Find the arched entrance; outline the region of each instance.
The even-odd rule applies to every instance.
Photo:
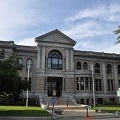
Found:
[[[47,92],[48,96],[53,96],[53,94],[55,94],[56,91],[56,95],[54,96],[59,97],[62,95],[62,79],[64,78],[60,77],[48,77],[47,80],[47,85],[48,87]]]

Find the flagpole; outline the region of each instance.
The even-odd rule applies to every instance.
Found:
[[[92,66],[92,75],[93,87],[93,102],[95,108],[95,85],[94,76],[93,65]]]
[[[28,62],[28,71],[27,82],[28,84],[29,78],[29,73],[30,69],[29,71],[30,63],[30,59]],[[28,91],[28,87],[27,89],[26,93],[27,91],[26,98],[26,107],[28,107],[28,93],[29,95]]]

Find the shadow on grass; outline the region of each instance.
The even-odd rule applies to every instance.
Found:
[[[34,116],[39,117],[47,117],[52,115],[50,113],[46,111],[34,110],[7,110],[5,111],[0,111],[0,116],[26,116],[27,117],[28,116],[33,117],[31,116],[36,117]]]

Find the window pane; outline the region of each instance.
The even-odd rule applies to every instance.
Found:
[[[83,69],[88,69],[88,66],[86,62],[84,62],[83,65]]]
[[[84,90],[84,77],[81,77],[80,80],[80,84],[81,90]]]
[[[59,59],[59,64],[62,64],[62,59]]]
[[[18,64],[23,64],[23,59],[22,58],[18,58]]]
[[[78,91],[79,89],[79,81],[76,81],[76,87]]]
[[[48,63],[51,64],[51,58],[48,58]]]
[[[53,58],[52,60],[52,64],[58,64],[58,59]]]
[[[55,50],[51,51],[48,55],[48,67],[51,67],[51,69],[61,70],[62,68],[62,56],[60,52]],[[50,64],[51,64],[51,65],[50,66]]]
[[[76,65],[78,71],[79,70],[81,69],[81,63],[79,62],[77,62],[77,67]]]

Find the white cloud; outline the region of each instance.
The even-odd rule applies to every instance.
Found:
[[[103,35],[110,34],[111,32],[111,26],[108,25],[106,29],[105,27],[106,26],[95,21],[90,21],[92,20],[84,22],[83,22],[76,25],[71,26],[69,29],[65,30],[64,29],[64,33],[74,38],[75,39],[82,39],[92,37]]]
[[[120,44],[116,45],[107,45],[109,46],[105,48],[104,46],[104,50],[102,50],[108,53],[115,53],[120,54]]]
[[[81,20],[79,19],[87,18],[100,19],[105,21],[114,22],[119,21],[120,17],[120,9],[119,4],[115,4],[111,3],[110,6],[105,5],[101,5],[89,8],[82,10],[79,11],[79,12],[72,16],[66,19],[67,23],[69,21]]]
[[[29,31],[33,31],[33,28],[37,28],[41,25],[44,24],[48,24],[49,22],[49,18],[45,17],[40,7],[38,8],[36,8],[40,1],[34,0],[27,1],[23,0],[1,0],[0,5],[0,37],[1,37],[0,39],[14,39],[17,37],[15,36],[20,37],[25,36]],[[33,6],[34,5],[36,6]]]
[[[82,40],[78,41],[75,47],[76,50],[80,50],[91,51],[101,52],[110,53],[115,53],[120,54],[120,44],[114,45],[114,41],[113,43],[108,42],[110,41],[105,40],[101,42],[102,41],[96,42],[98,43],[88,40]]]
[[[27,38],[20,40],[14,44],[21,45],[32,46],[36,46],[38,44],[36,43],[35,42],[35,38]]]

